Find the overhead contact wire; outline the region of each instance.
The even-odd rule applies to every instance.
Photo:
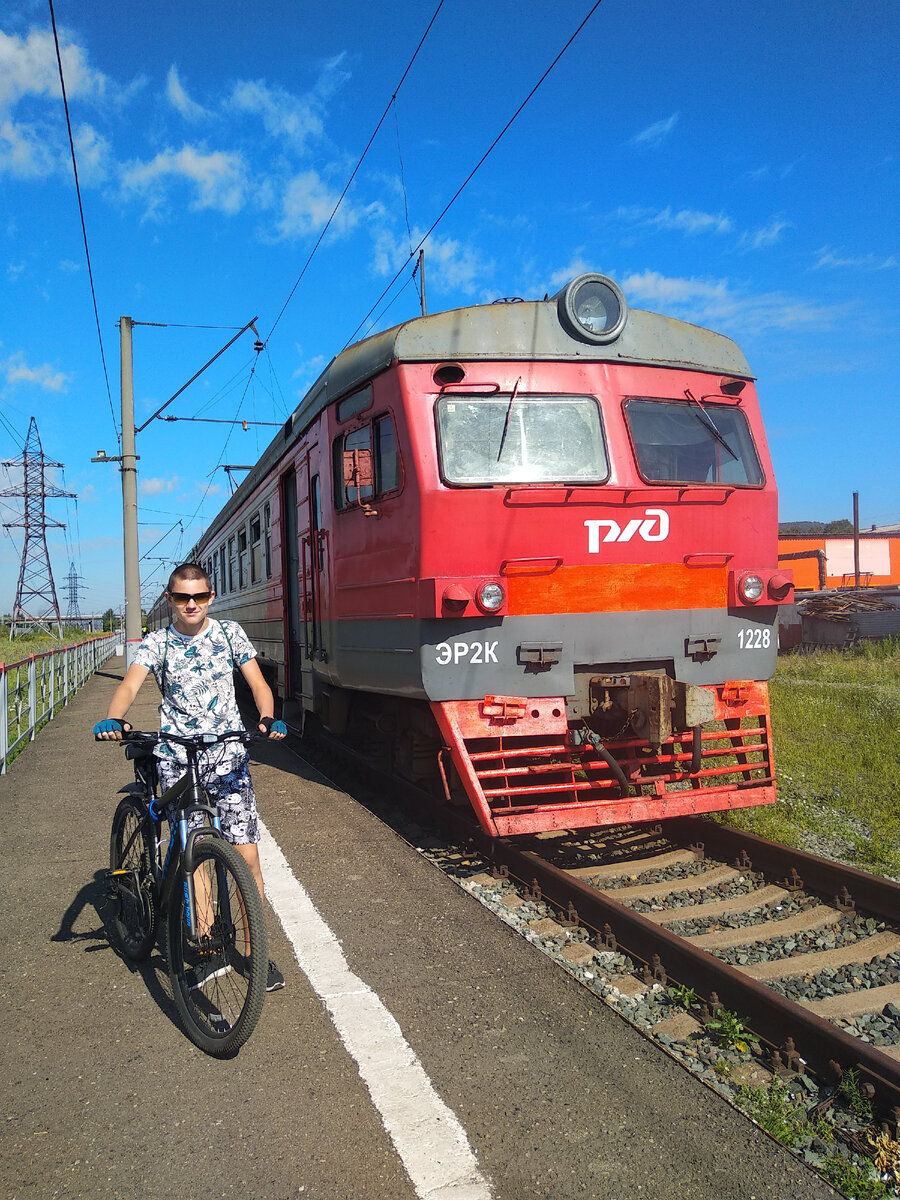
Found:
[[[113,424],[117,442],[121,443],[121,434],[117,425],[103,343],[84,212],[68,103],[63,71],[53,0],[48,0],[54,39],[73,169],[75,186],[82,230],[89,281],[104,377]]]
[[[419,54],[443,5],[444,0],[440,0],[435,10],[387,105],[370,137],[332,211],[308,257],[295,283],[268,333],[264,342],[268,342],[282,318],[345,198],[382,125],[391,109],[404,82]]]
[[[411,261],[417,254],[496,147],[570,47],[577,38],[601,4],[603,0],[596,0],[590,10],[562,48],[478,161],[419,242],[379,296],[366,315],[345,343],[345,348],[352,343]]]

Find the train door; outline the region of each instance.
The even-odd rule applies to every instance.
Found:
[[[284,591],[286,638],[287,671],[289,683],[289,695],[296,700],[307,699],[311,702],[311,687],[304,687],[306,681],[305,636],[301,603],[301,591],[302,587],[299,536],[297,479],[295,470],[291,469],[282,476],[283,547],[285,587]]]
[[[318,460],[317,447],[313,446],[298,465],[298,494],[301,525],[299,530],[301,597],[301,609],[303,617],[304,660],[312,670],[312,663],[326,663],[329,659],[327,642],[328,562],[327,531],[323,527],[322,492]],[[317,673],[324,673],[320,667]]]

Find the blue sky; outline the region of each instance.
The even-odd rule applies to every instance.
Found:
[[[334,354],[356,337],[415,315],[420,301],[408,267],[382,303],[380,295],[593,6],[593,0],[445,0],[401,88],[397,86],[438,4],[394,0],[326,6],[295,1],[133,4],[55,0],[106,369],[95,322],[47,2],[5,4],[0,24],[0,459],[17,459],[33,415],[47,456],[65,464],[53,481],[79,499],[51,501],[47,512],[68,527],[47,533],[62,610],[71,562],[80,576],[83,613],[123,602],[120,479],[115,466],[90,463],[97,449],[118,453],[120,314],[150,324],[134,330],[135,406],[140,425],[253,316],[267,348],[257,357],[247,333],[166,411],[175,415],[281,422]],[[900,351],[898,347],[900,92],[894,81],[900,10],[894,0],[838,1],[605,0],[435,229],[426,245],[427,301],[432,310],[514,296],[538,298],[584,269],[609,273],[632,304],[707,325],[736,339],[757,375],[780,491],[782,520],[848,517],[857,490],[863,525],[900,522],[897,462]],[[275,431],[265,426],[155,421],[138,437],[142,576],[149,597],[229,495],[223,464],[252,464]],[[0,607],[11,608],[21,553],[21,529],[0,536]],[[328,233],[297,282],[330,213],[393,94],[397,95]],[[2,522],[17,521],[16,501],[0,499]],[[0,490],[18,486],[13,469],[0,473]]]

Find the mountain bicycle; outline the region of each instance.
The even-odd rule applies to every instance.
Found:
[[[245,860],[221,833],[217,811],[204,790],[202,757],[228,741],[258,741],[261,735],[239,731],[190,736],[132,731],[123,733],[122,743],[134,766],[135,782],[125,786],[112,822],[107,893],[113,907],[111,924],[114,941],[124,957],[134,962],[145,960],[153,949],[160,920],[166,921],[166,957],[174,1000],[187,1035],[202,1051],[217,1057],[232,1056],[246,1042],[258,1022],[265,998],[268,957],[264,914],[257,885]],[[154,747],[162,740],[185,748],[188,761],[185,775],[159,797]],[[193,815],[199,813],[206,819],[200,828],[188,827]],[[166,813],[170,824],[167,843],[161,836]]]

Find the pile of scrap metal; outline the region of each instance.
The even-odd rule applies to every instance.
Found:
[[[900,592],[893,588],[889,591],[856,590],[850,591],[815,593],[798,600],[795,606],[800,623],[799,647],[806,650],[818,647],[845,648],[863,639],[878,639],[900,635]]]

